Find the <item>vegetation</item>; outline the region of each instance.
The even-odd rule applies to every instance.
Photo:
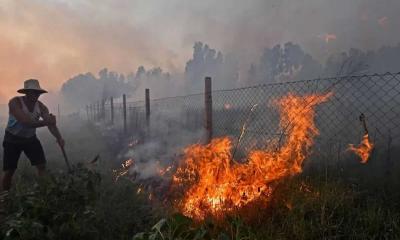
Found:
[[[124,181],[113,183],[111,179],[105,179],[99,174],[79,165],[70,173],[51,174],[39,179],[36,183],[26,182],[20,182],[10,194],[6,205],[7,219],[2,225],[1,229],[5,239],[128,239],[133,233],[142,229],[152,220],[151,208],[135,191],[136,186],[130,182]]]
[[[179,214],[161,214],[149,204],[145,194],[137,194],[137,185],[122,178],[116,183],[106,174],[100,174],[81,165],[76,165],[72,173],[58,172],[39,179],[33,184],[29,177],[21,178],[9,195],[6,208],[8,216],[0,228],[4,239],[133,239],[170,239],[400,239],[400,230],[399,193],[393,191],[397,186],[390,183],[385,189],[375,186],[351,184],[333,179],[322,179],[317,176],[298,176],[280,184],[267,208],[256,209],[255,217],[249,218],[244,214],[229,216],[223,221],[214,221],[210,219],[199,223]]]
[[[246,239],[400,239],[400,226],[399,197],[387,195],[383,198],[382,193],[372,194],[357,187],[351,187],[339,182],[321,183],[317,178],[300,177],[283,183],[274,194],[274,197],[267,208],[257,214],[255,219],[247,220],[238,216],[230,216],[223,223],[219,223],[207,221],[200,224],[193,223],[190,219],[177,215],[163,219],[156,224],[147,232],[137,234],[134,239]]]
[[[280,183],[267,206],[262,207],[255,205],[250,208],[221,220],[208,219],[202,222],[197,222],[173,211],[171,207],[148,201],[148,195],[144,193],[138,194],[138,185],[128,179],[122,178],[115,182],[109,165],[103,163],[108,159],[101,159],[98,167],[85,163],[75,164],[71,173],[60,170],[63,166],[61,161],[53,162],[48,175],[38,179],[28,167],[20,169],[13,188],[6,199],[4,210],[6,214],[0,228],[0,239],[41,239],[133,239],[137,240],[178,239],[343,239],[400,239],[400,218],[399,167],[397,162],[393,167],[389,174],[381,164],[373,161],[366,165],[353,165],[342,168],[326,168],[322,170],[314,169]],[[107,146],[90,128],[86,132],[78,128],[81,143],[85,140],[91,148]],[[69,145],[70,158],[92,151],[83,149],[78,143]],[[54,152],[48,155],[54,157],[58,155]]]

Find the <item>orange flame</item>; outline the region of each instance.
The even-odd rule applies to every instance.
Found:
[[[324,95],[310,95],[302,97],[291,94],[273,102],[279,108],[281,116],[280,126],[286,134],[286,140],[279,150],[254,150],[249,153],[247,163],[235,163],[232,158],[232,142],[230,138],[226,137],[214,139],[207,145],[196,144],[185,149],[183,162],[173,177],[173,187],[184,188],[184,194],[177,207],[187,216],[200,220],[208,216],[221,217],[226,213],[232,212],[256,201],[265,202],[269,200],[275,185],[272,183],[285,177],[301,173],[303,162],[309,154],[313,143],[313,138],[319,133],[314,122],[315,106],[326,101],[332,95],[329,93]]]
[[[369,135],[367,134],[365,134],[360,144],[361,145],[355,146],[353,144],[349,144],[348,150],[351,151],[352,151],[358,155],[361,159],[361,163],[367,163],[370,155],[374,146],[374,145],[369,139]]]

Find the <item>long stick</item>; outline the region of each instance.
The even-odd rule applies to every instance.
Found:
[[[234,149],[232,156],[232,160],[235,161],[235,155],[238,148],[244,135],[245,135],[247,128],[250,123],[252,119],[253,113],[257,106],[258,106],[258,102],[257,104],[254,104],[251,109],[249,114],[242,127],[241,132],[238,138],[235,146]]]
[[[362,113],[361,114],[359,118],[360,121],[363,125],[363,127],[365,134],[368,134],[368,128],[367,128],[365,115]]]
[[[64,147],[60,145],[61,150],[66,164],[69,172],[71,172],[71,169],[69,161],[65,151]]]

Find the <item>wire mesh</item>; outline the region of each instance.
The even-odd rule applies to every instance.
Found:
[[[286,136],[279,127],[280,116],[278,111],[272,102],[290,93],[297,95],[320,94],[332,92],[332,96],[327,102],[317,106],[315,122],[320,133],[315,140],[315,148],[317,153],[330,151],[343,153],[350,143],[358,144],[365,132],[358,118],[361,113],[365,114],[370,137],[377,146],[385,146],[389,143],[398,146],[400,142],[400,128],[399,124],[400,110],[400,73],[387,73],[378,75],[350,76],[263,85],[229,90],[212,91],[213,113],[213,128],[214,136],[229,136],[233,139],[237,139],[241,133],[243,125],[246,124],[247,129],[238,147],[239,151],[244,153],[255,148],[262,148],[275,143],[278,136]],[[149,132],[168,135],[178,135],[178,131],[199,131],[204,130],[205,107],[204,94],[196,94],[185,96],[151,100],[150,109]],[[129,131],[134,132],[143,131],[147,128],[145,102],[127,102],[127,123]],[[122,103],[114,104],[114,124],[123,124],[123,112]],[[103,120],[110,122],[110,105],[106,104]]]
[[[332,151],[338,151],[344,154],[348,144],[360,142],[365,131],[359,120],[360,113],[365,114],[370,137],[376,146],[386,146],[390,140],[392,145],[399,144],[400,130],[399,122],[400,112],[400,74],[387,73],[382,75],[351,76],[325,79],[318,79],[288,83],[274,84],[238,89],[217,91],[213,91],[213,108],[214,132],[218,137],[227,135],[237,139],[241,132],[243,125],[247,124],[247,129],[238,147],[244,151],[269,145],[281,135],[286,133],[279,128],[279,113],[273,105],[273,101],[291,93],[302,96],[313,93],[318,94],[333,92],[332,97],[326,102],[317,107],[315,121],[320,133],[315,140],[315,151],[326,152],[328,148]],[[254,112],[250,110],[256,105]]]

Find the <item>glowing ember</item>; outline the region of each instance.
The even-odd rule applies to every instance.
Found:
[[[160,176],[163,176],[170,171],[171,171],[172,167],[173,166],[167,166],[169,167],[159,169],[158,171]]]
[[[120,177],[124,176],[129,173],[129,170],[130,168],[134,163],[133,159],[129,159],[122,163],[121,165],[121,169],[115,170],[113,170],[114,175],[115,177],[115,181],[117,181]]]
[[[361,159],[361,163],[367,163],[368,160],[374,146],[374,145],[369,139],[369,135],[367,134],[365,134],[360,144],[361,145],[355,146],[352,144],[350,144],[348,150],[351,151],[352,151],[358,155]]]
[[[301,172],[303,162],[309,154],[314,137],[319,134],[314,122],[315,106],[326,101],[332,94],[322,95],[296,96],[292,94],[273,102],[281,112],[280,126],[286,133],[287,137],[281,148],[275,151],[271,150],[254,150],[249,153],[246,163],[242,164],[232,161],[232,141],[227,137],[214,139],[209,145],[196,144],[186,148],[182,165],[178,168],[173,178],[173,188],[184,189],[182,198],[178,203],[178,207],[182,213],[190,217],[200,220],[208,216],[219,217],[223,216],[227,213],[235,211],[251,203],[259,202],[264,203],[268,202],[275,186],[275,181]]]

